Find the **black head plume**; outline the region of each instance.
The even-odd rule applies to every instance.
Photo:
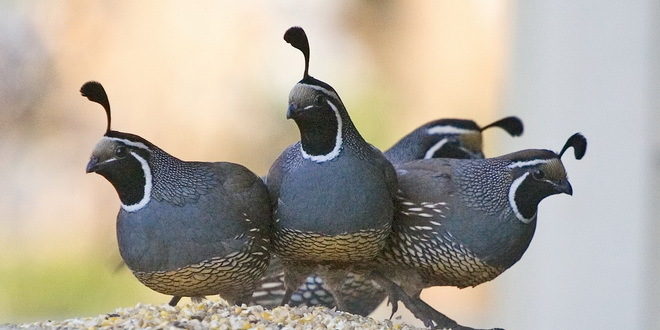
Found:
[[[563,147],[559,154],[559,158],[561,158],[563,154],[569,147],[573,147],[574,151],[575,159],[580,160],[585,155],[587,146],[587,140],[583,135],[579,133],[575,133],[569,138]]]
[[[108,98],[106,93],[102,85],[95,81],[89,81],[82,86],[80,90],[81,95],[87,98],[91,101],[102,105],[105,110],[107,117],[107,124],[106,133],[110,132],[111,128],[111,117],[110,106]]]
[[[284,39],[285,41],[301,51],[303,53],[305,60],[305,67],[303,79],[307,78],[309,76],[308,72],[309,66],[310,51],[308,39],[304,30],[300,27],[292,27],[287,30],[284,35]]]
[[[523,126],[522,122],[519,118],[514,116],[510,116],[497,121],[486,126],[480,129],[482,131],[491,127],[499,127],[506,131],[512,136],[518,136],[522,135],[523,131]]]

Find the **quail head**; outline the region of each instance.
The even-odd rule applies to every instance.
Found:
[[[268,264],[270,243],[268,229],[272,218],[266,186],[259,177],[241,165],[224,162],[191,162],[179,160],[138,135],[111,130],[110,105],[103,86],[95,81],[82,85],[81,94],[90,100],[102,105],[107,115],[107,127],[105,133],[94,149],[87,167],[87,173],[94,172],[106,178],[117,191],[121,205],[117,219],[117,234],[119,250],[124,262],[141,283],[158,292],[174,296],[169,305],[175,305],[182,296],[196,298],[217,294],[231,303],[247,303],[254,289],[256,281],[262,276]]]
[[[291,295],[310,273],[319,271],[331,293],[342,282],[346,272],[352,265],[373,259],[381,250],[390,231],[393,214],[393,200],[396,189],[396,174],[393,167],[380,151],[365,141],[354,126],[337,92],[329,85],[309,75],[309,45],[304,30],[294,26],[285,33],[284,39],[304,54],[305,68],[303,79],[294,86],[290,93],[287,118],[294,120],[300,132],[301,140],[287,148],[271,166],[266,180],[273,205],[274,230],[272,239],[274,251],[282,260],[287,291],[283,301],[288,302]]]
[[[392,235],[383,253],[377,260],[378,272],[400,285],[409,296],[421,303],[419,296],[422,289],[433,286],[453,286],[461,288],[477,285],[493,279],[517,262],[529,246],[536,227],[538,205],[545,197],[562,193],[571,195],[573,191],[568,179],[561,157],[568,148],[573,147],[576,159],[581,159],[586,151],[587,141],[580,133],[572,135],[558,154],[552,151],[535,149],[519,151],[499,157],[484,159],[426,159],[396,165],[399,181],[398,201]],[[408,306],[414,312],[415,306]]]
[[[517,117],[511,116],[502,119],[481,128],[472,120],[456,119],[440,119],[426,123],[405,136],[383,154],[394,164],[398,164],[419,159],[441,158],[472,159],[484,158],[482,151],[482,131],[492,127],[498,127],[503,129],[512,136],[520,136],[523,132],[523,124]]]

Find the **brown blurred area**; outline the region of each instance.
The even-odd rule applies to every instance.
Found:
[[[163,303],[168,299],[141,286],[126,269],[115,270],[121,259],[116,248],[115,219],[119,204],[113,187],[100,176],[85,174],[84,169],[90,153],[106,126],[102,108],[80,96],[78,90],[85,81],[96,80],[106,86],[113,112],[112,129],[138,134],[181,159],[237,162],[263,175],[284,147],[298,140],[298,129],[284,117],[289,89],[302,77],[303,57],[281,39],[284,31],[293,24],[305,27],[311,43],[310,74],[332,85],[340,94],[359,130],[367,140],[383,150],[421,123],[441,117],[471,118],[483,125],[509,113],[501,109],[501,90],[504,83],[512,6],[508,1],[404,2],[400,1],[224,2],[204,0],[193,4],[176,1],[134,1],[0,2],[0,259],[0,323],[62,318],[112,312],[113,308],[142,302]],[[422,297],[464,324],[481,323],[490,293],[489,283],[473,290],[432,289]],[[486,154],[495,154],[496,142],[486,138]],[[376,317],[388,317],[387,310]]]

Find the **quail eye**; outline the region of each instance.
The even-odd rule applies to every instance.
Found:
[[[324,104],[325,102],[325,97],[322,95],[317,95],[314,101],[315,105],[320,106]]]
[[[533,172],[533,177],[537,180],[543,180],[545,178],[545,174],[544,171],[540,170],[537,170]]]
[[[128,152],[125,146],[120,146],[115,149],[115,155],[119,158],[123,158],[127,156]]]

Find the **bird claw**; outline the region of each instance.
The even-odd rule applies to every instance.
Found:
[[[372,278],[388,292],[388,303],[392,304],[392,312],[391,318],[398,308],[398,301],[403,302],[406,307],[412,312],[414,316],[422,321],[426,327],[434,329],[474,330],[476,329],[459,325],[457,322],[436,310],[418,297],[414,298],[410,296],[398,285],[386,277],[378,273],[374,273]]]
[[[423,322],[425,326],[434,329],[468,330],[479,330],[474,328],[463,326],[442,313],[438,311],[419,298],[409,298],[407,303],[406,299],[402,300],[407,308],[419,319]]]
[[[280,306],[282,306],[286,305],[290,303],[293,292],[290,291],[292,290],[287,289],[280,304]]]
[[[394,315],[398,310],[398,303],[399,301],[395,299],[393,299],[391,295],[388,295],[388,304],[390,304],[392,305],[392,309],[391,314],[389,317],[390,321]]]

